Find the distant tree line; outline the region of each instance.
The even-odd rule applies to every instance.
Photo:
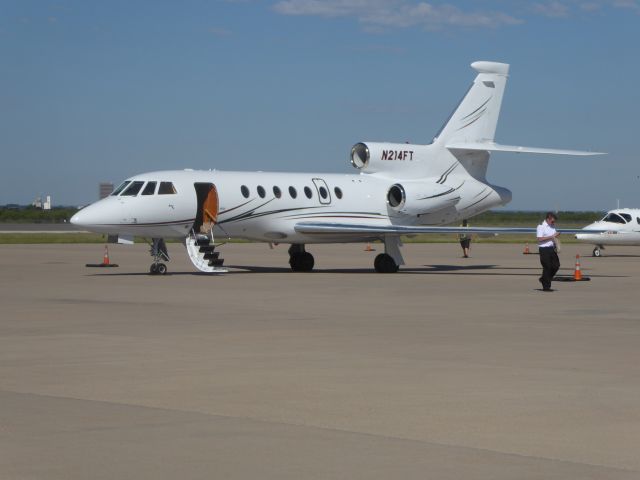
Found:
[[[71,217],[79,210],[75,207],[55,207],[50,210],[45,210],[31,206],[21,207],[12,207],[0,207],[0,222],[5,223],[61,223],[68,222]]]
[[[510,225],[514,226],[521,225],[530,225],[534,226],[542,222],[547,212],[543,211],[511,211],[496,210],[485,212],[470,219],[470,222],[477,226],[482,225],[498,226],[505,225]],[[561,228],[569,224],[574,225],[587,224],[602,219],[605,213],[604,211],[562,211],[555,212],[558,216],[558,223]]]

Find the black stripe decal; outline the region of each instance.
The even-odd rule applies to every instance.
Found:
[[[481,109],[491,100],[492,96],[490,96],[486,101],[475,110],[466,116],[461,118],[461,121],[463,121],[469,117],[470,117]]]
[[[418,200],[425,200],[435,198],[446,195],[456,190],[452,188],[450,188],[450,189],[444,192],[434,195],[417,199]]]
[[[443,183],[446,182],[446,181],[448,177],[452,172],[459,164],[457,163],[455,163],[453,167],[450,171],[446,173],[441,183],[441,184],[445,184]]]
[[[223,211],[219,211],[218,214],[219,215],[226,214],[232,211],[242,207],[254,201],[256,199],[251,199],[239,205]]]
[[[463,126],[458,129],[458,131],[463,129],[471,125],[477,121],[477,120],[481,118],[482,115],[480,115],[470,122]]]
[[[185,220],[169,222],[161,222],[139,223],[121,223],[99,224],[95,224],[102,226],[138,226],[142,227],[151,226],[164,226],[179,225],[193,223],[196,219],[187,219]]]
[[[446,177],[457,165],[457,163],[454,163],[444,172],[436,183],[442,183]]]
[[[492,191],[490,191],[490,192],[479,200],[472,204],[464,208],[465,209],[471,208],[473,206],[481,202],[489,196],[491,195]]]

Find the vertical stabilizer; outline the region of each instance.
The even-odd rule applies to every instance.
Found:
[[[471,63],[471,67],[479,73],[467,93],[434,139],[434,143],[453,142],[460,143],[493,142],[509,69],[509,65],[502,63],[482,61]]]

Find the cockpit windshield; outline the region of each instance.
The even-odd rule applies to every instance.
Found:
[[[125,181],[116,188],[111,194],[111,196],[116,196],[120,193],[121,193],[124,188],[131,182],[127,180],[128,181]]]
[[[144,183],[143,181],[134,181],[123,191],[122,196],[135,196],[138,194]]]
[[[607,222],[623,224],[624,224],[628,223],[621,216],[615,213],[608,213],[603,219],[602,221]],[[628,220],[631,220],[631,217],[626,214],[621,214],[624,216],[629,216]]]
[[[153,195],[155,191],[157,182],[153,181],[149,181],[146,185],[142,192],[142,195]]]

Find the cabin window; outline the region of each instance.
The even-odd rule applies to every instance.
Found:
[[[124,181],[123,183],[114,190],[111,194],[111,196],[116,196],[120,193],[121,193],[123,189],[129,185],[130,181]]]
[[[297,193],[296,189],[292,186],[290,186],[288,190],[291,197],[291,198],[295,199],[297,197]]]
[[[280,188],[276,186],[274,186],[273,189],[273,193],[276,198],[281,198],[282,193],[281,192]]]
[[[335,187],[334,190],[335,194],[338,199],[342,199],[343,194],[341,189],[339,187]]]
[[[304,187],[304,192],[307,198],[311,199],[312,197],[312,190],[307,186]]]
[[[159,185],[158,193],[159,195],[168,194],[176,194],[177,192],[172,182],[160,182],[160,187]]]
[[[262,186],[258,186],[257,188],[257,192],[260,197],[263,198],[264,198],[266,194],[265,190]]]
[[[138,194],[144,183],[143,181],[134,181],[126,188],[122,194],[122,196],[135,196]]]
[[[328,193],[325,187],[324,186],[320,186],[319,189],[319,193],[322,199],[326,199],[328,195]]]
[[[247,186],[246,185],[242,185],[240,191],[241,189],[241,194],[242,194],[244,198],[248,198],[250,194],[250,192]]]
[[[618,215],[614,213],[611,213],[607,214],[603,220],[603,221],[607,222],[624,224],[626,223],[624,219]]]
[[[631,221],[632,219],[631,215],[624,213],[619,214],[625,219],[627,223]]]
[[[142,195],[154,195],[157,183],[158,182],[153,181],[147,183],[142,192]]]

